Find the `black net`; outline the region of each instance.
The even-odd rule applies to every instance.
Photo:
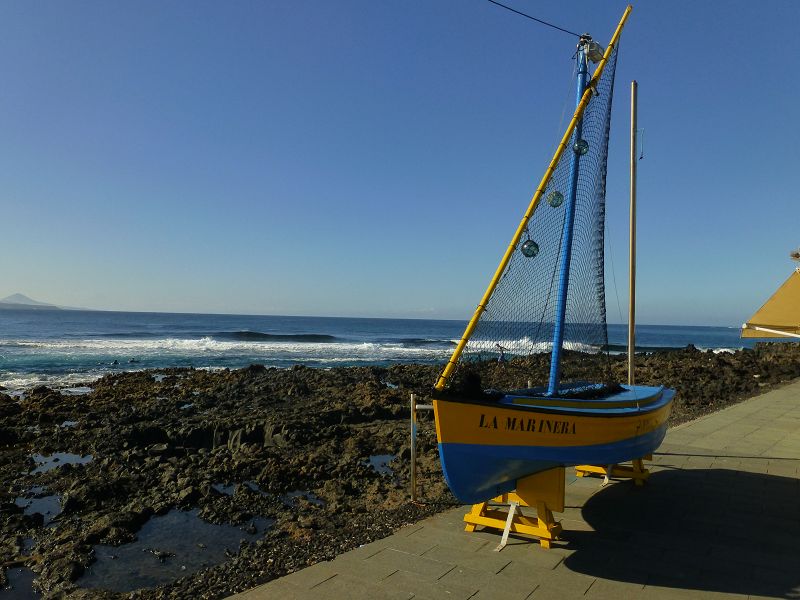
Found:
[[[577,128],[569,145],[562,155],[502,277],[465,349],[451,383],[465,380],[465,370],[473,371],[469,379],[475,382],[474,372],[479,371],[482,388],[504,389],[547,385],[558,301],[561,256],[565,249],[565,222],[568,213],[573,170],[577,164],[574,223],[563,341],[564,355],[561,365],[561,382],[589,381],[608,384],[610,377],[607,344],[604,268],[605,189],[610,118],[617,52],[615,47],[583,115],[580,136]]]

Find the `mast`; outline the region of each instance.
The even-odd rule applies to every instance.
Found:
[[[561,371],[561,353],[563,344],[572,247],[580,156],[586,153],[588,147],[582,137],[582,119],[576,125],[572,140],[572,153],[570,161],[570,181],[566,203],[566,212],[562,235],[559,275],[555,323],[547,395],[551,396],[558,393]],[[588,66],[588,45],[586,37],[582,35],[576,55],[577,67],[576,90],[576,110],[580,104],[586,89]]]
[[[636,202],[637,170],[636,147],[637,115],[638,84],[634,79],[631,83],[631,121],[630,144],[630,216],[629,257],[629,308],[628,331],[628,384],[632,386],[635,382],[634,370],[635,362],[635,311],[636,257]]]
[[[507,248],[484,294],[476,308],[448,362],[445,366],[435,385],[436,390],[444,389],[472,335],[511,259],[523,234],[526,230],[528,223],[539,203],[546,187],[562,155],[566,150],[576,127],[582,116],[592,96],[591,88],[600,80],[606,64],[618,41],[626,21],[632,9],[630,4],[625,10],[599,64],[598,64],[574,114],[534,194],[524,215]]]

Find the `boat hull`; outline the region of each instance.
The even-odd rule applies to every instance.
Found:
[[[481,402],[435,399],[434,404],[439,452],[445,477],[450,489],[461,502],[474,504],[514,490],[518,479],[556,467],[584,464],[615,464],[642,457],[654,451],[664,440],[674,390],[636,386],[612,397],[597,401],[562,401],[542,398],[543,406],[514,403],[521,401],[519,396],[505,396],[501,401]],[[644,405],[626,403],[631,394],[647,399]],[[536,398],[531,398],[524,401],[536,403]]]

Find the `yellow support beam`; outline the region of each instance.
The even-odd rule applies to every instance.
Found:
[[[481,300],[467,326],[463,335],[434,387],[438,390],[443,389],[447,382],[476,327],[478,322],[498,284],[529,221],[533,214],[548,183],[557,165],[569,142],[575,128],[582,117],[603,72],[608,59],[617,43],[625,23],[632,9],[632,5],[628,5],[624,12],[607,48],[591,79],[559,145],[533,196],[527,209]]]
[[[501,495],[491,500],[473,505],[472,509],[464,517],[465,531],[472,532],[479,526],[533,536],[539,539],[542,548],[548,549],[562,531],[562,526],[553,518],[553,512],[564,512],[565,478],[565,469],[560,467],[520,479],[517,483],[517,489],[513,492]],[[537,513],[536,517],[527,516],[515,510],[509,520],[509,513],[512,509],[511,505],[535,508]],[[502,507],[490,506],[489,502],[507,505]],[[501,546],[505,544],[505,536]]]
[[[625,465],[610,465],[606,466],[596,465],[580,465],[575,467],[575,474],[579,477],[595,476],[602,477],[606,479],[632,479],[636,486],[643,486],[645,481],[650,477],[650,471],[644,467],[644,460],[652,460],[652,455],[648,455],[639,459],[635,459],[631,461],[631,466]]]

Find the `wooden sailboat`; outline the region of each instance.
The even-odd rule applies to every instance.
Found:
[[[435,385],[433,397],[440,458],[447,483],[459,501],[474,504],[511,492],[533,475],[559,467],[585,464],[608,465],[640,459],[657,449],[664,437],[674,392],[664,387],[610,384],[610,366],[596,383],[564,375],[564,348],[591,349],[585,360],[608,358],[602,351],[607,344],[603,268],[603,240],[606,162],[614,73],[620,34],[630,11],[628,7],[605,51],[588,34],[580,37],[577,54],[576,110],[541,181],[487,289],[454,352]],[[494,357],[501,371],[505,361],[521,360],[527,354],[541,353],[543,349],[551,352],[548,381],[515,389],[490,389],[470,374],[470,366]]]

